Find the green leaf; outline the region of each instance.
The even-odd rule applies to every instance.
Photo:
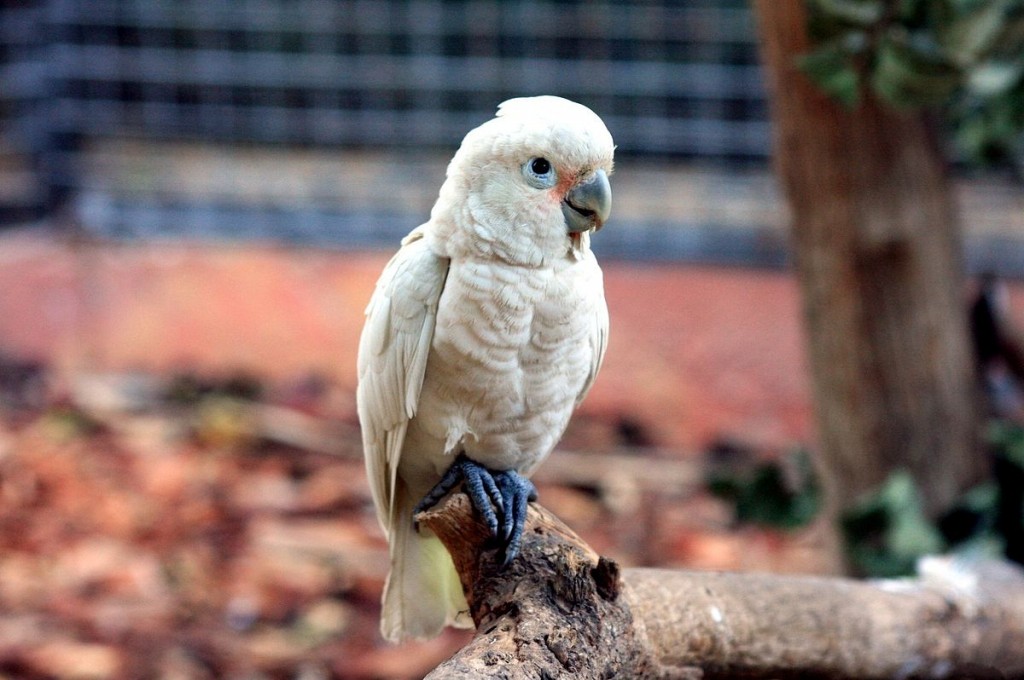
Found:
[[[1011,59],[1020,55],[1024,50],[1024,9],[1015,13],[1010,13],[1005,22],[1002,31],[992,47],[992,54]],[[1024,8],[1024,2],[1018,4]]]
[[[726,475],[719,473],[714,473],[710,475],[705,484],[708,491],[713,495],[723,500],[734,502],[740,497],[743,492],[743,488],[739,481]]]
[[[898,555],[912,557],[939,552],[942,548],[942,540],[937,530],[925,517],[918,492],[912,477],[907,472],[899,472],[892,475],[882,491],[882,497],[891,512],[891,525],[889,537],[889,548]]]
[[[956,546],[953,552],[958,555],[975,559],[999,559],[1005,557],[1006,542],[1001,536],[990,534],[982,534]]]
[[[1008,91],[1016,85],[1024,74],[1024,59],[1013,62],[988,61],[978,65],[968,71],[967,86],[972,93],[981,97],[990,97],[1002,94]]]
[[[42,420],[43,432],[55,440],[66,443],[79,437],[90,436],[102,431],[102,424],[91,415],[73,406],[58,406],[47,412]]]
[[[1002,421],[995,421],[989,427],[986,438],[997,450],[997,455],[1024,469],[1024,428],[1018,425]]]
[[[897,9],[897,14],[900,19],[904,21],[916,21],[925,13],[931,0],[900,0]]]
[[[721,499],[731,502],[734,506],[735,517],[738,522],[783,529],[794,529],[806,525],[817,515],[821,504],[820,490],[807,451],[798,450],[779,462],[772,461],[759,463],[752,468],[743,470],[720,470],[715,472],[707,482],[708,490]]]
[[[858,104],[860,92],[860,75],[848,53],[840,47],[828,46],[798,58],[797,66],[827,94],[851,108]]]
[[[965,67],[974,63],[990,48],[1002,32],[1006,21],[1007,0],[987,0],[983,5],[957,18],[947,25],[939,27],[936,38],[955,63]]]
[[[923,511],[921,501],[912,477],[906,471],[896,471],[875,492],[865,496],[842,517],[843,532],[851,559],[862,571],[873,576],[895,576],[911,573],[918,557],[939,552],[945,547],[941,535],[927,519]]]
[[[975,97],[960,111],[955,121],[957,143],[974,161],[982,163],[1007,162],[1023,162],[1024,124],[1024,82],[1003,94],[984,98]],[[1008,459],[1015,458],[1024,466],[1024,437],[1019,434],[1008,438],[1005,442],[992,441],[998,447],[1004,447],[1003,455]]]
[[[907,110],[941,106],[966,157],[981,163],[1014,163],[1024,175],[1024,0],[804,0],[808,10],[808,32],[815,49],[798,61],[798,67],[826,94],[852,108],[858,103],[865,85],[888,107]]]
[[[979,513],[987,513],[992,511],[998,501],[998,488],[994,482],[988,481],[977,485],[968,490],[963,496],[959,505]]]
[[[872,88],[886,101],[895,107],[904,109],[930,106],[945,102],[962,82],[962,76],[957,69],[933,55],[926,55],[904,43],[891,39],[884,39],[879,45],[871,81]]]
[[[829,17],[857,25],[867,27],[880,20],[884,11],[884,3],[880,0],[810,0],[814,7]]]
[[[947,6],[950,12],[956,15],[960,15],[978,11],[992,0],[941,0],[938,4]]]

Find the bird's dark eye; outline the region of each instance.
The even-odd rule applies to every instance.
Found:
[[[557,174],[550,161],[543,157],[536,157],[527,161],[522,167],[523,174],[527,182],[532,186],[539,189],[549,189],[557,184]]]

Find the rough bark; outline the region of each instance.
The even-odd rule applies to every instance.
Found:
[[[1024,677],[1024,573],[1006,563],[983,563],[970,570],[936,557],[919,578],[899,581],[864,582],[842,579],[641,569],[618,570],[614,563],[599,556],[555,517],[539,506],[530,507],[522,553],[508,569],[499,570],[493,544],[464,496],[458,493],[438,508],[418,516],[421,525],[435,532],[451,551],[466,591],[478,633],[472,642],[427,677],[432,680],[456,678],[758,678],[799,677],[860,678],[963,677]]]
[[[631,614],[621,595],[621,584],[617,564],[601,558],[556,517],[538,506],[531,506],[520,557],[502,571],[486,526],[477,521],[467,497],[459,493],[439,508],[417,516],[420,526],[430,529],[446,544],[459,572],[478,634],[462,652],[427,676],[432,679],[461,678],[659,677],[634,625]]]
[[[775,164],[792,210],[792,247],[803,299],[823,467],[840,508],[899,468],[908,469],[920,486],[929,515],[948,508],[959,493],[985,472],[983,459],[978,453],[978,411],[965,312],[962,246],[944,160],[925,117],[895,111],[865,93],[860,106],[850,111],[821,93],[796,67],[796,58],[810,50],[804,1],[796,0],[755,0],[775,126]]]

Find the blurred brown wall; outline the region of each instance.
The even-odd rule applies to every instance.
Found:
[[[282,248],[254,245],[164,244],[77,244],[39,231],[0,234],[0,351],[10,356],[46,360],[64,380],[83,372],[139,370],[144,371],[250,372],[276,381],[314,373],[329,378],[350,393],[356,382],[354,365],[363,309],[389,254]],[[604,261],[612,325],[610,344],[603,371],[581,412],[597,416],[628,417],[646,426],[659,444],[694,449],[722,433],[761,445],[778,446],[806,440],[811,436],[807,385],[795,284],[787,273],[677,265],[644,265]]]

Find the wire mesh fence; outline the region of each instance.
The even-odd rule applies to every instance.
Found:
[[[5,2],[0,5],[0,223],[38,218],[42,213],[47,191],[47,181],[39,165],[41,153],[47,144],[43,109],[47,99],[48,75],[46,71],[46,42],[40,30],[44,8],[38,3],[15,3]]]
[[[199,146],[260,147],[280,155],[305,149],[343,155],[354,150],[374,150],[387,154],[450,153],[467,130],[491,116],[497,103],[511,96],[550,93],[577,99],[601,113],[625,156],[709,159],[726,164],[761,163],[768,155],[770,138],[750,11],[743,0],[692,0],[688,2],[435,0],[9,0],[0,4],[0,38],[3,60],[0,82],[0,156],[33,188],[18,200],[41,209],[65,203],[77,222],[102,235],[168,235],[184,231],[225,236],[270,234],[285,240],[361,239],[359,224],[376,218],[347,204],[346,195],[322,181],[319,193],[304,196],[300,206],[230,187],[215,195],[196,195],[172,180],[178,171],[155,170],[152,163],[114,182],[100,171],[129,141],[169,165]],[[200,176],[218,169],[195,167]]]
[[[620,146],[629,152],[747,157],[766,154],[765,114],[749,13],[743,3],[699,1],[682,5],[617,3],[406,0],[402,2],[312,0],[52,0],[47,22],[56,39],[52,66],[60,81],[56,117],[59,127],[71,133],[156,135],[307,144],[451,145],[469,125],[490,114],[501,99],[520,94],[556,93],[592,103],[617,130]]]

